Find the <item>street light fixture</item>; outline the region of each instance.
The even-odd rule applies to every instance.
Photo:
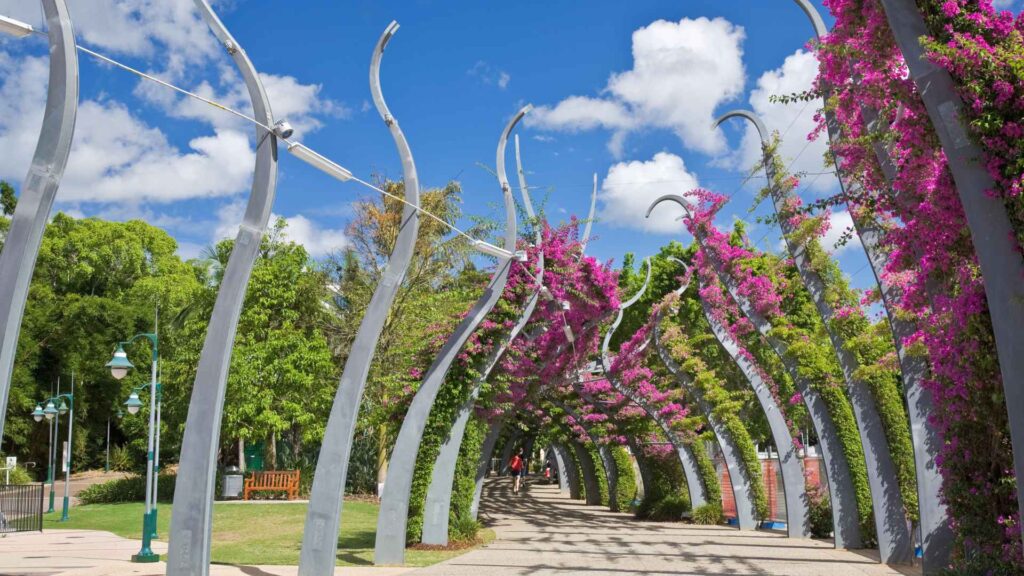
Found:
[[[67,458],[63,462],[65,472],[63,506],[61,522],[69,520],[69,485],[71,469],[73,423],[74,417],[74,397],[73,393],[61,393],[47,400],[45,409],[41,408],[42,403],[38,403],[31,415],[36,422],[42,421],[43,415],[50,422],[58,415],[68,414]],[[48,512],[53,512],[54,488],[54,482],[53,461],[57,459],[57,448],[52,446],[50,451],[52,455],[48,472],[48,481],[50,485],[50,507]],[[55,428],[51,428],[51,445],[53,444]],[[60,408],[55,407],[55,400],[60,402]],[[72,373],[72,392],[74,384],[74,373]]]
[[[30,34],[34,31],[32,26],[26,23],[10,18],[4,16],[0,16],[0,31],[8,35],[19,38],[24,37]]]
[[[58,412],[51,398],[47,403],[45,408],[43,412],[47,420],[52,420],[58,413]]]
[[[113,357],[105,366],[110,368],[112,376],[118,380],[123,379],[127,374],[129,370],[135,367],[128,359],[123,347],[123,343],[119,343]]]
[[[129,414],[133,415],[138,413],[143,404],[142,403],[137,392],[133,391],[130,395],[128,399],[125,403],[125,405],[129,413]]]
[[[144,338],[150,340],[152,351],[151,362],[150,397],[149,426],[147,456],[145,505],[143,520],[142,544],[139,552],[131,557],[133,562],[150,563],[159,561],[159,555],[152,551],[151,542],[156,534],[157,521],[156,500],[157,485],[155,456],[158,449],[157,431],[160,408],[159,400],[159,385],[157,381],[158,367],[158,336],[154,327],[154,333],[143,333],[137,334],[127,341],[118,343],[114,355],[106,365],[115,379],[122,380],[134,366],[128,359],[123,347],[139,339]],[[125,406],[130,414],[137,414],[143,405],[137,392],[146,387],[143,385],[131,391]]]

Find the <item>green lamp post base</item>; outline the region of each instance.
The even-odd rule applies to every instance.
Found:
[[[160,555],[155,553],[150,550],[143,550],[136,554],[132,555],[131,561],[137,563],[154,563],[160,561]]]

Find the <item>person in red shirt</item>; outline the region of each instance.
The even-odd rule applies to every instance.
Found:
[[[523,450],[521,447],[511,459],[509,463],[509,467],[514,481],[513,484],[513,494],[518,494],[520,490],[521,480],[524,470]]]

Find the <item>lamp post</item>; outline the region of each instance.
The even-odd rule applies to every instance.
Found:
[[[71,468],[74,403],[73,392],[55,395],[45,401],[45,409],[42,403],[37,403],[35,410],[31,413],[35,421],[40,422],[44,418],[53,423],[51,427],[51,447],[53,444],[58,416],[68,414],[67,456],[63,461],[65,469],[65,481],[61,522],[67,521],[69,517],[69,483]],[[48,473],[48,480],[51,486],[50,499],[50,508],[49,512],[53,512],[54,490],[54,467],[53,462],[56,458],[56,447],[52,446],[54,457],[50,463]],[[74,373],[72,373],[72,392],[74,384]]]
[[[162,397],[162,384],[157,380],[156,387],[156,408],[153,455],[153,477],[152,488],[149,492],[149,501],[151,505],[151,519],[150,523],[151,533],[151,539],[157,539],[158,509],[158,488],[159,470],[160,436]],[[132,389],[125,405],[130,415],[137,414],[143,405],[143,401],[139,398],[139,393],[144,391],[149,384],[143,384]]]
[[[54,471],[56,458],[56,454],[54,440],[57,435],[57,429],[58,419],[47,418],[49,430],[48,461],[47,464],[47,482],[50,486],[49,495],[49,503],[47,513],[53,513],[55,500]],[[36,422],[42,421],[46,415],[43,409],[43,403],[48,403],[48,401],[42,403],[38,403],[32,415]],[[59,395],[59,378],[57,392]]]
[[[110,471],[109,455],[110,447],[110,426],[111,420],[110,415],[108,415],[107,424],[106,440],[105,461],[105,473]],[[123,416],[123,413],[119,408],[114,415],[120,420]]]
[[[131,557],[133,562],[151,563],[159,561],[159,555],[154,553],[151,548],[151,541],[156,531],[156,515],[154,503],[155,473],[155,434],[158,388],[157,378],[158,360],[158,338],[156,332],[137,334],[127,341],[118,343],[112,359],[106,364],[114,378],[119,380],[125,377],[134,366],[127,358],[124,347],[143,337],[150,341],[152,349],[151,364],[149,428],[147,451],[145,510],[143,518],[142,545],[139,552]],[[142,405],[137,390],[133,389],[125,405],[131,415],[137,413]]]

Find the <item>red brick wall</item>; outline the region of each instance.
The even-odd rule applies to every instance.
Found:
[[[783,520],[785,516],[784,497],[783,488],[778,470],[779,466],[776,458],[761,460],[762,470],[762,475],[767,495],[771,519]],[[715,458],[715,466],[719,473],[722,497],[723,511],[726,517],[736,518],[736,505],[728,470],[723,460]],[[814,456],[802,459],[808,486],[822,485],[827,491],[827,483],[823,482],[820,457]]]

